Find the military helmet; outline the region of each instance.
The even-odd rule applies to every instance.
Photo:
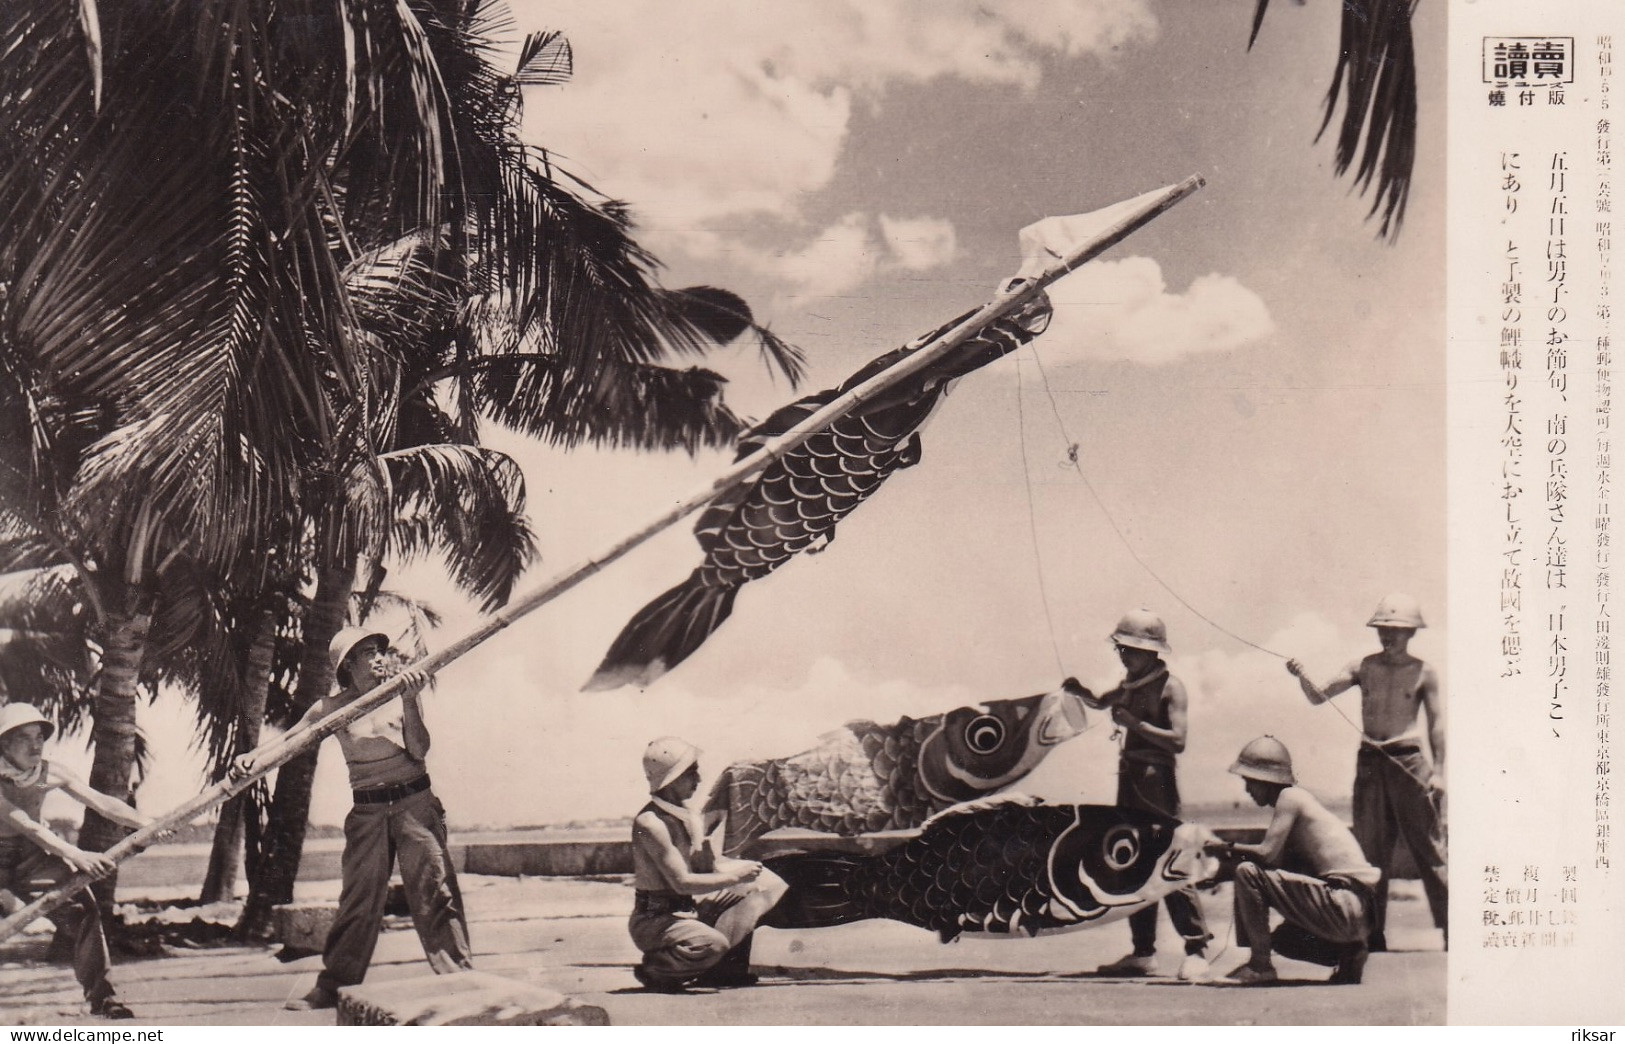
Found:
[[[1291,756],[1285,745],[1271,735],[1265,735],[1249,742],[1243,747],[1234,764],[1229,768],[1229,772],[1243,778],[1291,786],[1297,782],[1292,768]]]
[[[363,628],[342,628],[332,639],[329,646],[330,660],[337,679],[340,685],[348,685],[352,682],[348,677],[339,675],[345,661],[356,648],[368,640],[377,639],[387,649],[390,643],[388,635]]]
[[[643,768],[651,794],[656,793],[672,783],[697,762],[700,752],[696,746],[677,737],[668,736],[654,740],[648,746],[643,756]]]
[[[1392,627],[1418,629],[1426,627],[1417,600],[1408,594],[1392,593],[1382,599],[1368,622],[1367,627]]]
[[[43,738],[49,739],[55,731],[55,725],[33,705],[25,703],[9,703],[0,707],[0,741],[12,731],[34,723],[44,725]]]
[[[1167,628],[1160,617],[1146,609],[1136,609],[1124,615],[1109,638],[1114,644],[1168,655],[1171,651],[1167,641]]]

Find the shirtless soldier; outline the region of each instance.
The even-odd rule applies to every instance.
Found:
[[[632,830],[636,905],[629,921],[630,936],[644,957],[633,973],[646,988],[658,992],[683,992],[688,984],[723,988],[754,985],[757,977],[749,972],[749,953],[754,925],[785,895],[786,884],[758,862],[716,857],[706,834],[717,824],[706,824],[701,810],[689,804],[699,787],[698,748],[676,737],[664,737],[649,744],[642,761],[651,799],[636,815]]]
[[[1335,951],[1336,966],[1329,983],[1359,984],[1368,953],[1367,940],[1375,910],[1374,888],[1381,873],[1368,863],[1350,830],[1308,791],[1296,785],[1289,750],[1272,736],[1263,736],[1248,743],[1228,771],[1243,778],[1248,795],[1261,807],[1272,807],[1275,812],[1260,844],[1213,842],[1207,849],[1231,859],[1245,859],[1235,869],[1235,922],[1238,945],[1250,948],[1250,959],[1226,978],[1244,984],[1266,984],[1278,979],[1272,958],[1274,940],[1294,931],[1290,938],[1311,937],[1311,942]],[[1287,923],[1271,937],[1269,909],[1278,909]],[[1286,856],[1307,867],[1311,873],[1290,872],[1278,868]]]
[[[1353,789],[1353,830],[1367,859],[1385,874],[1377,893],[1371,949],[1386,950],[1387,869],[1397,836],[1403,839],[1418,868],[1435,925],[1448,937],[1446,856],[1443,833],[1445,730],[1437,677],[1432,667],[1408,652],[1408,644],[1417,629],[1425,626],[1416,600],[1407,595],[1393,593],[1382,600],[1367,625],[1376,629],[1382,650],[1350,665],[1324,686],[1315,686],[1296,659],[1287,661],[1287,670],[1297,677],[1307,699],[1316,706],[1355,686],[1361,690],[1362,737]],[[1424,751],[1418,717],[1425,711],[1431,760]]]

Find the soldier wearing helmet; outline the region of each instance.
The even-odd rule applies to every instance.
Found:
[[[1439,682],[1433,668],[1409,652],[1409,641],[1425,625],[1417,600],[1405,594],[1391,594],[1382,599],[1367,624],[1376,630],[1381,650],[1351,664],[1322,687],[1312,682],[1297,659],[1286,662],[1309,702],[1318,705],[1353,687],[1361,690],[1362,737],[1353,789],[1353,827],[1368,860],[1386,873],[1397,840],[1403,839],[1418,869],[1436,927],[1447,933],[1447,873],[1443,826],[1444,792],[1444,729]],[[1378,888],[1372,950],[1385,950],[1386,877]],[[1419,719],[1424,715],[1431,758],[1424,749]]]
[[[52,790],[59,790],[113,822],[139,830],[153,821],[117,798],[95,791],[73,772],[43,757],[45,744],[54,732],[54,724],[30,704],[9,702],[0,707],[0,889],[25,902],[65,881],[73,871],[99,879],[112,872],[115,862],[102,853],[83,850],[54,835],[42,817],[43,801]],[[93,1014],[110,1019],[132,1019],[131,1010],[117,1000],[108,976],[109,956],[99,905],[88,889],[82,889],[49,915],[64,938],[72,941],[75,974]]]
[[[698,747],[674,736],[651,741],[642,759],[651,798],[634,819],[632,833],[636,893],[628,932],[643,956],[633,975],[650,991],[683,992],[690,985],[724,988],[754,985],[758,978],[749,972],[750,939],[758,921],[782,898],[787,885],[758,862],[716,857],[708,834],[721,818],[717,812],[708,824],[703,812],[689,804],[699,788]]]
[[[1240,862],[1235,868],[1235,922],[1238,945],[1250,948],[1250,959],[1226,978],[1244,984],[1265,984],[1278,979],[1271,955],[1275,949],[1292,958],[1336,965],[1329,982],[1355,985],[1361,981],[1375,909],[1375,887],[1382,875],[1367,860],[1352,832],[1309,791],[1297,785],[1289,750],[1273,736],[1263,736],[1246,744],[1228,771],[1243,778],[1247,794],[1260,806],[1275,809],[1262,841],[1257,844],[1215,843],[1208,846],[1209,852]],[[1272,935],[1268,921],[1270,908],[1280,911],[1286,923]],[[1288,856],[1310,873],[1289,872],[1278,868]]]
[[[447,840],[445,810],[431,788],[425,760],[431,743],[418,698],[428,675],[409,670],[400,700],[387,703],[335,733],[346,761],[354,805],[345,822],[339,909],[324,948],[323,968],[312,991],[285,1004],[291,1010],[335,1008],[339,988],[363,982],[379,936],[391,874],[398,856],[408,903],[430,967],[441,974],[473,968],[467,924]],[[396,657],[385,634],[347,627],[332,638],[329,653],[339,691],[315,703],[288,736],[290,740],[395,675]],[[239,758],[237,772],[253,771],[251,757]]]
[[[1181,681],[1170,674],[1161,656],[1170,653],[1165,625],[1158,615],[1141,608],[1124,615],[1109,638],[1126,670],[1124,682],[1098,699],[1099,706],[1110,707],[1114,721],[1122,731],[1117,802],[1121,806],[1178,818],[1180,805],[1175,769],[1177,755],[1185,749],[1187,738],[1187,693]],[[1170,921],[1183,940],[1186,952],[1177,976],[1186,981],[1204,978],[1209,970],[1204,950],[1211,939],[1195,889],[1185,889],[1166,896]],[[1142,976],[1154,974],[1158,910],[1154,904],[1129,916],[1133,952],[1096,970],[1099,975]]]

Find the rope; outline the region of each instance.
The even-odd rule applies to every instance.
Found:
[[[1117,537],[1133,559],[1149,576],[1183,607],[1215,629],[1240,643],[1281,660],[1291,660],[1288,656],[1265,647],[1235,633],[1195,608],[1167,583],[1139,555],[1082,469],[1079,459],[1079,443],[1072,439],[1059,409],[1035,341],[1031,345],[1033,357],[1058,428],[1068,447],[1067,464],[1078,476]],[[1426,791],[1432,792],[1431,781],[1423,779],[1380,746],[1380,742],[1366,734],[1361,726],[1355,723],[1328,697],[1325,701],[1360,737],[1363,744],[1377,751]],[[1018,380],[1018,412],[1022,404]],[[1031,491],[1029,482],[1029,505],[1031,514]],[[1023,455],[1025,463],[1026,449],[1023,438]],[[1036,550],[1036,522],[1033,527]]]
[[[1018,413],[1018,441],[1020,446],[1023,466],[1022,471],[1028,506],[1028,519],[1040,601],[1044,612],[1053,654],[1057,668],[1063,678],[1068,676],[1061,653],[1045,580],[1046,571],[1044,567],[1036,520],[1036,507],[1028,455],[1021,375],[1021,361],[1018,355],[1016,360],[1017,376],[1016,401]]]
[[[1078,443],[1073,440],[1064,423],[1042,362],[1034,345],[1033,356],[1058,427],[1068,447],[1068,463],[1081,480],[1118,538],[1134,560],[1148,575],[1182,606],[1220,632],[1245,645],[1283,660],[1289,657],[1264,647],[1231,631],[1198,610],[1187,601],[1153,570],[1137,552],[1124,533],[1081,467],[1077,451]]]

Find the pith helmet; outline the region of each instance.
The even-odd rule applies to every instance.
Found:
[[[696,746],[677,737],[668,736],[654,740],[648,746],[643,756],[643,769],[649,785],[649,793],[656,793],[672,783],[697,762],[700,752]]]
[[[44,726],[43,731],[44,738],[49,739],[55,730],[54,724],[32,705],[25,703],[9,703],[0,708],[0,739],[12,731],[31,724],[40,724]]]
[[[1286,746],[1272,736],[1267,735],[1251,741],[1243,747],[1235,762],[1228,771],[1243,778],[1290,786],[1296,783],[1289,752]]]
[[[389,636],[380,632],[373,632],[363,628],[347,628],[339,630],[330,643],[330,661],[340,685],[350,685],[350,678],[337,676],[347,658],[353,650],[367,640],[376,639],[387,648],[390,643]]]
[[[1161,618],[1148,610],[1138,609],[1123,616],[1110,638],[1115,644],[1165,654],[1172,651],[1167,642],[1167,629]]]
[[[1426,627],[1417,600],[1409,595],[1401,593],[1393,593],[1382,598],[1367,625],[1371,627],[1395,627],[1417,629]]]

